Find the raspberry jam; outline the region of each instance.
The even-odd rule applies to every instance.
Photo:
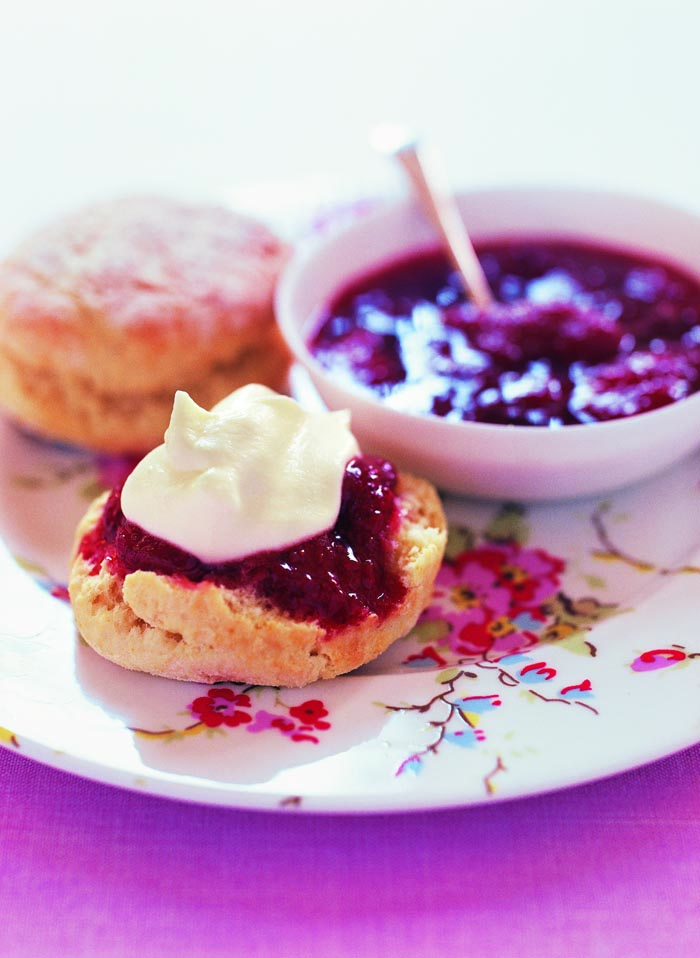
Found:
[[[358,457],[349,462],[344,476],[340,513],[332,529],[281,551],[257,553],[242,560],[213,564],[205,563],[184,550],[150,534],[124,517],[120,503],[120,488],[112,491],[99,522],[81,543],[80,552],[96,573],[105,559],[111,573],[121,577],[136,570],[153,571],[189,583],[210,582],[232,589],[247,588],[296,620],[316,620],[330,631],[358,622],[372,612],[384,618],[402,599],[406,591],[389,556],[400,519],[396,490],[397,476],[392,464],[378,458]]]
[[[538,426],[555,426],[620,418],[665,406],[700,389],[700,283],[670,264],[634,254],[583,243],[517,240],[479,246],[478,253],[497,302],[484,312],[466,302],[457,278],[442,253],[423,253],[385,267],[340,293],[324,312],[309,346],[314,355],[334,375],[369,390],[395,408],[460,420]]]

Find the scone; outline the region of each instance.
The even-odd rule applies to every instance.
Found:
[[[69,586],[77,626],[85,641],[101,655],[124,667],[170,678],[208,683],[222,681],[296,687],[351,671],[374,658],[411,629],[429,601],[445,548],[446,525],[440,499],[428,481],[398,472],[385,460],[360,455],[342,436],[342,413],[314,414],[311,431],[297,419],[268,434],[264,415],[255,421],[250,446],[243,454],[245,475],[230,480],[238,464],[233,458],[216,475],[222,457],[211,453],[226,428],[233,455],[246,431],[231,412],[225,421],[195,408],[180,393],[165,442],[139,465],[125,487],[95,501],[77,529]],[[161,535],[155,534],[124,515],[126,509],[144,516]],[[256,519],[287,543],[276,549],[264,528],[257,538]],[[267,399],[255,386],[237,392],[247,401]],[[231,481],[234,518],[230,527],[225,501]],[[293,401],[279,396],[268,401],[286,413]],[[265,465],[254,482],[248,465],[256,459]],[[192,543],[198,554],[162,536],[169,528],[175,540]],[[311,535],[299,539],[299,531],[308,511]],[[164,478],[163,487],[151,495],[150,482]],[[258,457],[261,434],[268,451]],[[320,433],[314,422],[326,416]]]
[[[100,526],[106,498],[97,499],[79,526],[76,553],[71,572],[69,590],[78,629],[85,641],[102,656],[126,668],[176,679],[207,683],[229,681],[294,688],[351,671],[375,658],[414,626],[421,611],[429,604],[444,549],[445,523],[440,502],[433,488],[425,480],[401,474],[397,488],[400,518],[392,546],[386,557],[387,569],[398,578],[399,588],[396,600],[384,614],[370,611],[344,626],[324,624],[311,615],[298,618],[249,587],[230,588],[208,581],[192,583],[183,576],[146,571],[125,572],[105,557],[95,569],[91,545],[104,534]]]
[[[282,389],[290,360],[273,318],[273,290],[287,248],[264,225],[221,207],[188,204],[157,197],[132,197],[86,208],[35,233],[0,266],[0,406],[21,424],[42,435],[108,453],[142,453],[161,442],[176,388],[184,389],[207,408],[244,383],[256,382]]]

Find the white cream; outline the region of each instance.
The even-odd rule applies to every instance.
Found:
[[[125,517],[149,532],[211,563],[242,558],[260,551],[281,549],[332,528],[339,512],[344,471],[348,461],[360,451],[349,427],[349,412],[306,412],[297,402],[254,383],[234,392],[208,412],[197,405],[186,392],[177,391],[164,444],[151,451],[134,469],[122,489],[122,507]]]

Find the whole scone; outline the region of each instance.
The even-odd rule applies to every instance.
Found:
[[[62,219],[34,234],[0,266],[0,406],[20,423],[41,435],[111,453],[141,453],[161,442],[176,388],[186,389],[201,405],[209,407],[241,385],[253,381],[281,389],[290,360],[274,321],[272,301],[275,282],[287,252],[284,245],[263,225],[222,207],[184,203],[157,197],[133,197],[91,206]]]
[[[426,480],[399,473],[397,488],[399,518],[387,561],[398,576],[404,591],[400,601],[384,616],[371,614],[346,627],[328,629],[311,617],[299,620],[245,588],[230,589],[210,582],[187,583],[180,578],[151,571],[134,571],[122,577],[111,570],[108,558],[96,569],[82,543],[97,535],[107,496],[96,499],[78,527],[69,590],[78,629],[87,643],[106,658],[126,668],[176,679],[208,683],[229,681],[294,688],[354,670],[384,652],[393,641],[408,633],[431,600],[433,585],[443,557],[446,538],[446,521],[437,491]]]

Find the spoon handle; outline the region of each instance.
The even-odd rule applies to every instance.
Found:
[[[402,165],[423,207],[430,216],[441,236],[452,261],[464,284],[466,293],[475,305],[481,309],[486,309],[493,303],[494,297],[465,226],[453,195],[450,191],[441,187],[438,181],[435,161],[429,164],[421,153],[416,141],[401,144],[394,152],[395,157]]]

